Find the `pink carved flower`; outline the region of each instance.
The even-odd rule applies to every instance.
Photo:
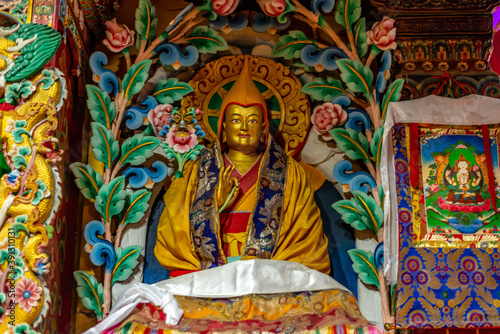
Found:
[[[313,128],[314,132],[321,136],[324,140],[328,141],[332,140],[332,136],[328,132],[336,126],[343,123],[347,120],[347,114],[345,110],[338,104],[334,104],[327,102],[314,108],[311,120],[313,124]]]
[[[237,7],[239,3],[239,0],[212,0],[212,8],[213,10],[217,15],[226,16],[234,12],[234,11]]]
[[[26,312],[30,312],[32,308],[36,306],[41,297],[40,295],[42,292],[42,287],[39,287],[36,282],[23,276],[20,281],[19,280],[16,287],[15,296],[15,302],[18,303],[20,308],[25,310]]]
[[[171,112],[173,108],[171,104],[160,104],[153,109],[149,111],[148,115],[148,119],[154,130],[156,136],[165,136],[169,130],[165,126],[170,124],[170,119],[171,121],[172,116]]]
[[[260,6],[263,11],[267,16],[276,17],[280,15],[285,11],[286,7],[286,0],[257,0]]]
[[[187,130],[178,130],[177,125],[173,125],[167,135],[167,142],[169,146],[173,148],[173,150],[179,153],[185,153],[194,148],[198,144],[198,140],[196,135],[196,131],[193,129]]]
[[[116,17],[111,20],[105,22],[107,28],[106,35],[106,39],[102,42],[111,52],[117,53],[130,46],[134,43],[134,36],[135,32],[130,30],[126,25],[123,25],[116,22]]]
[[[367,43],[375,46],[384,51],[387,50],[395,50],[397,47],[397,43],[395,42],[396,34],[396,29],[394,25],[395,20],[388,17],[384,15],[382,21],[375,23],[370,31],[367,32]]]

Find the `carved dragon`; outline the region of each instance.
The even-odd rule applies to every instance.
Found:
[[[53,224],[60,206],[61,188],[59,173],[56,163],[59,159],[58,142],[53,136],[58,124],[55,116],[62,106],[66,91],[64,78],[57,69],[42,69],[55,54],[61,41],[61,36],[53,29],[47,26],[30,23],[0,30],[0,90],[3,96],[4,103],[0,105],[0,127],[4,156],[11,170],[8,174],[3,175],[0,181],[0,262],[0,332],[31,332],[38,329],[44,320],[51,302],[47,281],[50,271]]]

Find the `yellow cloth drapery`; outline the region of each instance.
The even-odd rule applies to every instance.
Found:
[[[330,262],[327,250],[327,240],[323,232],[320,213],[314,200],[314,192],[308,180],[305,172],[298,162],[290,158],[288,165],[282,220],[278,240],[271,259],[297,262],[324,273],[330,273]],[[161,265],[170,270],[198,270],[200,266],[200,261],[194,250],[190,227],[189,215],[190,207],[196,191],[197,171],[196,162],[186,164],[183,171],[184,176],[173,181],[164,198],[166,207],[160,219],[158,230],[157,243],[155,247],[155,254]],[[257,199],[257,187],[252,187],[245,195],[254,207]],[[243,255],[242,260],[250,259],[255,257]],[[218,246],[222,250],[221,241],[219,237]]]

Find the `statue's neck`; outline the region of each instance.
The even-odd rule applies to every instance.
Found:
[[[259,158],[260,154],[256,151],[257,152],[250,152],[248,153],[231,150],[230,149],[226,155],[230,162],[235,165],[237,170],[243,175],[252,168],[252,167]]]

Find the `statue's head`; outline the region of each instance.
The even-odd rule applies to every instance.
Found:
[[[248,58],[246,58],[240,75],[224,98],[221,107],[221,112],[218,125],[218,138],[220,143],[226,146],[231,150],[247,153],[254,153],[259,151],[259,146],[266,143],[269,126],[268,121],[266,103],[260,92],[253,82],[248,65]]]

